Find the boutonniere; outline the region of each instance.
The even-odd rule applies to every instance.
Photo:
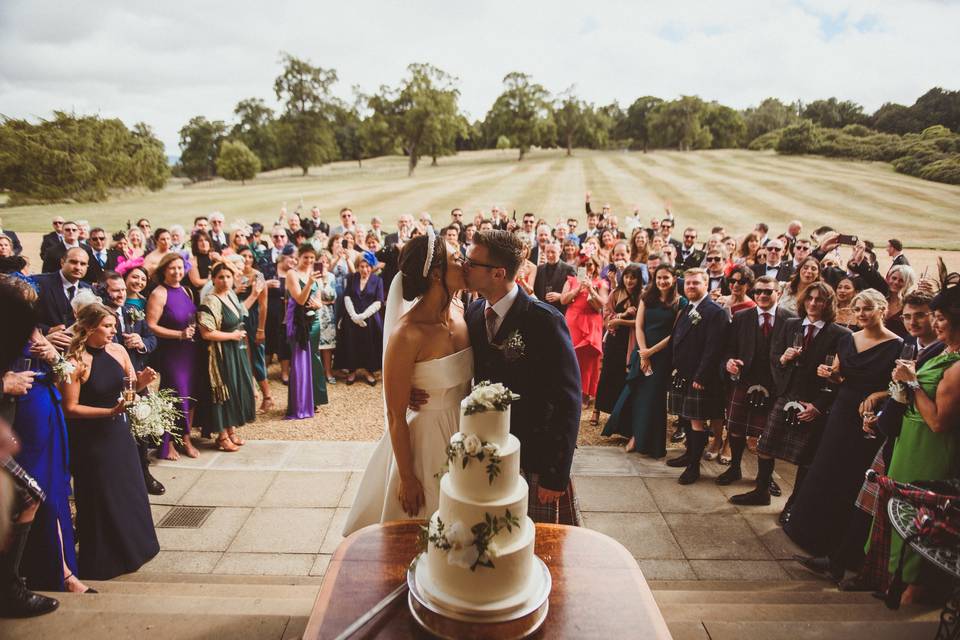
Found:
[[[127,309],[128,318],[133,322],[139,322],[145,319],[145,313],[137,307],[133,306],[129,306]]]
[[[519,330],[513,330],[500,345],[494,345],[495,348],[503,353],[504,358],[509,362],[513,362],[520,359],[525,355],[525,343],[522,335]]]
[[[694,307],[688,315],[691,322],[694,326],[698,324],[702,319],[702,317]]]

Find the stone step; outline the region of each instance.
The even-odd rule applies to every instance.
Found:
[[[86,585],[96,589],[102,594],[135,594],[153,596],[172,596],[246,598],[285,599],[315,599],[319,591],[320,585],[316,584],[299,585],[277,584],[257,584],[229,582],[213,583],[201,583],[124,581],[112,580],[110,581],[85,581]]]
[[[97,594],[45,593],[60,600],[60,609],[74,611],[90,611],[112,613],[131,613],[180,615],[213,612],[223,615],[248,616],[308,616],[315,601],[315,597],[270,597],[227,595],[214,596],[126,593],[104,592]]]
[[[939,624],[933,621],[901,621],[879,622],[860,621],[852,622],[842,621],[816,622],[798,621],[787,624],[780,622],[711,622],[701,623],[668,621],[668,627],[674,640],[832,640],[840,637],[844,640],[908,640],[934,638]]]
[[[141,571],[120,576],[109,581],[111,584],[119,582],[188,583],[221,584],[289,585],[315,585],[319,587],[323,580],[322,576],[253,575],[237,574],[172,573],[152,572]]]
[[[709,628],[710,624],[719,622],[740,623],[776,622],[781,623],[822,622],[927,622],[939,620],[940,611],[913,607],[904,607],[897,611],[890,611],[878,601],[874,604],[754,604],[745,602],[741,605],[697,603],[693,604],[665,603],[659,606],[661,612],[667,622],[702,622]]]
[[[674,604],[695,606],[699,604],[722,605],[728,604],[746,607],[763,604],[773,604],[802,605],[813,604],[836,605],[849,604],[882,605],[870,592],[843,592],[835,590],[828,591],[745,591],[678,591],[655,591],[654,596],[658,605]]]
[[[647,580],[648,585],[653,592],[672,591],[700,591],[723,592],[758,591],[787,591],[791,592],[804,591],[822,591],[837,593],[836,586],[824,580],[813,579],[809,580],[783,580],[779,581],[765,580]]]

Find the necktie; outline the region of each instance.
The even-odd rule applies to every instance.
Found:
[[[104,252],[98,252],[96,255],[100,267],[104,267],[106,259]]]
[[[769,337],[772,330],[771,318],[771,314],[768,312],[763,312],[763,319],[762,332],[765,337]]]
[[[74,297],[76,290],[76,285],[72,285],[68,287],[68,300],[71,301]]]
[[[493,308],[488,306],[485,310],[485,318],[488,341],[492,343],[494,339],[496,331],[496,323],[498,316],[497,312]]]
[[[816,327],[813,323],[806,325],[806,332],[804,337],[803,348],[806,349],[808,348],[814,337],[814,332],[816,331]]]

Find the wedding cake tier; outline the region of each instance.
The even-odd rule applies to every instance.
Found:
[[[447,472],[441,479],[438,511],[433,514],[424,532],[426,555],[417,574],[417,584],[428,597],[451,609],[481,612],[501,611],[522,605],[541,585],[534,567],[535,525],[527,515],[529,487],[520,473],[520,441],[509,433],[510,402],[518,398],[501,384],[479,383],[461,403],[460,430],[451,439],[447,451]]]

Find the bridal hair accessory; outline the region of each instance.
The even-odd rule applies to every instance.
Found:
[[[423,277],[426,278],[429,272],[434,255],[435,237],[435,233],[432,225],[427,225],[427,238],[428,240],[425,263],[423,269]]]

